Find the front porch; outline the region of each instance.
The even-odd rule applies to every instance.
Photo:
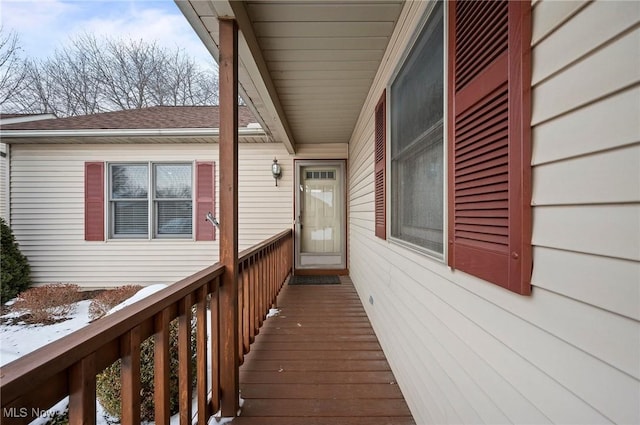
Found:
[[[279,315],[267,320],[240,369],[240,390],[244,403],[241,416],[233,420],[234,424],[276,425],[335,424],[385,424],[406,425],[415,424],[351,281],[348,276],[342,276],[340,285],[285,285],[278,297]]]
[[[234,424],[359,424],[380,423],[405,425],[414,422],[349,277],[343,276],[340,285],[307,286],[286,285],[292,269],[292,232],[285,231],[238,254],[237,296],[232,307],[222,304],[224,265],[217,263],[144,299],[0,368],[2,409],[2,424],[26,424],[62,399],[69,396],[69,424],[96,424],[96,375],[116,360],[122,360],[121,382],[122,424],[141,424],[141,342],[150,337],[154,339],[154,386],[155,424],[169,424],[169,322],[178,319],[179,363],[179,421],[181,425],[215,423],[212,416],[221,409],[223,416],[233,416],[235,411],[227,407],[237,405],[239,394],[246,401]],[[270,307],[276,303],[281,314],[265,320]],[[196,350],[191,352],[189,334],[196,335]],[[230,335],[235,343],[227,345],[225,337]],[[235,365],[232,370],[225,370],[225,364]]]

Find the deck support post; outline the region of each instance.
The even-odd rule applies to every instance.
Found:
[[[219,22],[220,41],[219,52],[219,88],[220,122],[219,160],[220,164],[220,262],[226,267],[221,279],[220,298],[220,370],[221,412],[223,417],[236,417],[239,407],[238,305],[238,149],[238,32],[236,20],[220,17]]]

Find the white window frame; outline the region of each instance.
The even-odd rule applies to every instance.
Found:
[[[392,128],[393,124],[391,120],[393,105],[391,100],[392,92],[392,86],[410,55],[416,43],[428,24],[437,2],[431,2],[426,8],[420,23],[415,30],[387,83],[386,90],[386,141],[386,174],[387,200],[386,204],[387,232],[389,242],[403,247],[436,260],[441,263],[446,262],[448,247],[448,198],[447,194],[448,182],[448,136],[449,123],[448,114],[448,71],[447,67],[448,61],[448,6],[446,1],[442,1],[443,25],[443,103],[442,108],[443,114],[442,155],[443,159],[442,168],[442,191],[443,195],[442,212],[443,227],[442,234],[442,252],[438,252],[394,236],[392,231],[393,222],[396,218],[394,212],[394,194],[392,160]]]
[[[195,240],[195,189],[196,181],[194,161],[114,161],[106,163],[106,178],[107,182],[106,187],[107,191],[106,202],[107,204],[105,213],[109,240],[124,241],[141,241],[160,240],[164,241],[171,240]],[[191,170],[191,195],[190,199],[192,206],[192,212],[191,219],[192,225],[191,234],[176,234],[162,235],[158,234],[157,224],[158,220],[157,217],[158,211],[157,207],[158,199],[156,198],[155,187],[156,178],[155,165],[188,165]],[[145,165],[148,171],[147,210],[148,217],[147,224],[147,232],[145,236],[131,235],[115,235],[115,219],[113,205],[117,200],[112,199],[112,167],[119,165]],[[161,199],[161,201],[177,200],[170,197],[170,199]],[[184,197],[179,200],[185,200]]]

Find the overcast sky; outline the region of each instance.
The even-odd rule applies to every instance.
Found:
[[[182,47],[187,51],[200,63],[205,63],[213,67],[214,61],[173,0],[0,0],[0,13],[4,31],[15,30],[19,35],[22,48],[25,55],[32,58],[44,58],[55,49],[61,47],[75,35],[85,32],[92,33],[98,36],[104,34],[114,37],[141,39],[148,41],[156,41],[160,44],[169,48]]]

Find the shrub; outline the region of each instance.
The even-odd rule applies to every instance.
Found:
[[[57,412],[52,415],[46,423],[48,425],[69,425],[69,413],[68,406],[64,411],[60,412]]]
[[[126,285],[124,286],[118,287],[111,290],[106,290],[97,295],[92,301],[89,307],[89,317],[92,321],[104,316],[114,307],[132,296],[140,290],[143,287],[139,285]]]
[[[29,287],[31,283],[30,272],[30,268],[26,257],[20,252],[18,243],[16,241],[11,229],[6,223],[4,219],[0,219],[1,233],[0,288],[0,300],[3,303],[15,297],[15,296]]]
[[[121,415],[121,362],[119,359],[96,377],[96,389],[97,397],[105,411],[111,416],[119,419]],[[154,405],[154,338],[150,337],[142,342],[140,347],[141,353],[140,361],[141,365],[141,420],[146,421],[153,421],[155,416]],[[178,322],[176,318],[170,324],[170,339],[169,354],[170,358],[169,375],[169,387],[170,411],[172,415],[178,412],[179,408],[178,351]],[[191,346],[192,358],[192,370],[195,370],[196,337],[192,320]],[[196,385],[195,373],[192,377],[192,385]]]
[[[73,284],[50,284],[32,288],[18,294],[18,298],[12,308],[15,310],[24,311],[30,313],[30,322],[45,324],[57,321],[63,319],[73,311],[75,307],[75,303],[81,300],[82,296],[77,285]]]

